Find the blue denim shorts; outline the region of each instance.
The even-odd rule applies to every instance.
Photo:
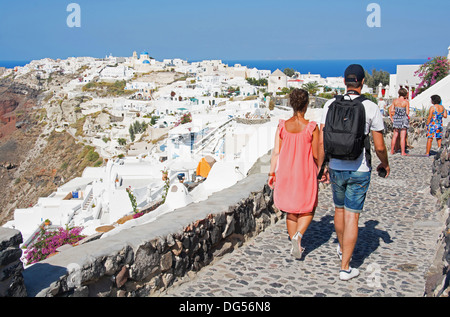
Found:
[[[333,200],[336,208],[344,208],[350,212],[361,213],[363,209],[367,191],[369,187],[371,176],[371,172],[340,171],[330,169],[329,173],[333,196]]]

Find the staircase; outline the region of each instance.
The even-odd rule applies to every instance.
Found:
[[[204,137],[202,141],[197,144],[199,144],[194,150],[196,155],[210,155],[214,154],[217,146],[221,138],[225,137],[227,127],[232,123],[232,120],[229,120],[223,124],[215,129],[206,136]]]
[[[92,190],[91,192],[87,199],[82,207],[82,212],[86,212],[91,207],[93,199],[93,195]]]

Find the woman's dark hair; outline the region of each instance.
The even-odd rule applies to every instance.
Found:
[[[303,89],[301,89],[295,88],[289,95],[290,106],[294,109],[294,113],[301,112],[305,112],[309,102],[309,95],[307,91]]]
[[[435,95],[431,96],[432,105],[433,104],[441,104],[441,100],[442,101],[440,96],[438,95]]]
[[[407,89],[403,88],[400,88],[398,92],[399,96],[401,96],[405,97],[409,94],[408,93]]]

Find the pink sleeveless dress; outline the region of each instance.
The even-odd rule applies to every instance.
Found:
[[[318,192],[317,167],[313,159],[312,146],[312,135],[317,123],[312,121],[306,126],[302,132],[295,133],[291,133],[286,130],[285,124],[285,120],[280,120],[279,125],[279,133],[281,140],[281,149],[279,154],[276,172],[276,180],[274,190],[274,202],[276,207],[280,210],[289,213],[299,214],[312,212],[318,203]]]

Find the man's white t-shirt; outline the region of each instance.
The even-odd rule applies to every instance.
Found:
[[[384,111],[386,106],[386,102],[383,100],[382,100],[378,101],[378,103],[379,109]]]
[[[365,132],[367,135],[371,131],[380,131],[384,130],[384,123],[383,118],[379,109],[378,105],[369,100],[364,100],[363,104],[365,108],[366,115],[366,119]],[[346,160],[342,160],[331,158],[329,164],[330,169],[338,170],[343,171],[350,171],[369,172],[370,169],[366,161],[365,150],[364,148],[363,152],[358,159],[352,161]],[[321,119],[320,124],[325,124],[328,109],[331,104],[335,99],[333,98],[327,102],[324,106]],[[358,97],[358,95],[350,94],[350,98],[354,99]]]

